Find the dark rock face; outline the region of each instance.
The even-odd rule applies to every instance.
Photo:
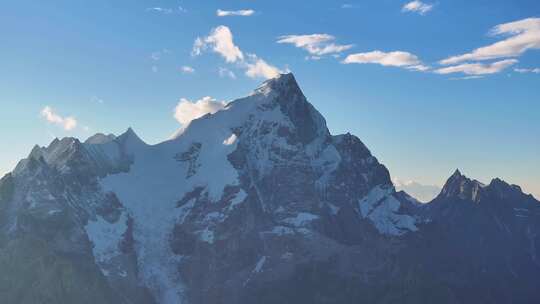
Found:
[[[155,146],[148,146],[130,129],[119,137],[98,134],[83,143],[71,138],[56,140],[47,148],[38,147],[9,174],[0,181],[0,302],[5,303],[528,303],[540,302],[536,286],[540,278],[540,203],[517,187],[495,178],[488,186],[469,179],[457,171],[450,178],[439,196],[429,204],[420,204],[404,192],[395,192],[388,171],[356,136],[349,134],[331,136],[324,119],[305,98],[292,75],[288,74],[266,82],[250,96],[232,102],[222,111],[195,120],[174,139]]]
[[[498,179],[494,179],[489,185],[483,185],[476,181],[471,180],[457,172],[448,181],[440,195],[429,204],[424,211],[431,221],[424,230],[424,238],[421,253],[430,253],[423,258],[430,264],[429,276],[434,281],[444,285],[453,292],[457,302],[491,303],[533,303],[540,300],[536,282],[540,274],[540,270],[537,257],[538,253],[538,235],[540,231],[540,204],[532,196],[523,194],[519,187],[510,185]],[[440,273],[448,274],[443,276],[436,275]]]
[[[484,185],[479,182],[475,180],[471,180],[462,175],[460,171],[456,170],[452,176],[448,180],[440,193],[439,198],[458,198],[464,200],[478,201],[480,199],[479,195],[481,190]]]

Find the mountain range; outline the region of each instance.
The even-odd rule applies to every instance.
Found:
[[[331,135],[320,113],[307,101],[292,74],[283,74],[265,82],[250,95],[228,103],[224,109],[192,121],[169,140],[155,145],[146,145],[131,128],[119,136],[97,134],[82,142],[75,138],[54,139],[47,147],[35,146],[27,157],[0,181],[0,303],[357,303],[540,303],[540,202],[521,191],[520,187],[496,178],[486,185],[465,176],[457,170],[449,178],[439,194],[429,203],[422,204],[404,191],[396,191],[388,171],[356,136],[349,134]]]

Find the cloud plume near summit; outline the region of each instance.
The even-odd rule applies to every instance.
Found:
[[[212,114],[224,108],[226,104],[224,101],[218,101],[210,96],[206,96],[196,101],[191,101],[185,98],[181,98],[174,110],[174,118],[184,127],[188,125],[193,120],[201,117],[207,114]]]

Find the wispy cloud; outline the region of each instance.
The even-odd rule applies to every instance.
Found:
[[[222,77],[227,77],[232,79],[236,79],[236,76],[234,72],[228,69],[223,67],[219,67],[218,72],[221,78]]]
[[[206,50],[210,50],[220,55],[229,63],[235,63],[238,68],[245,69],[246,76],[253,78],[257,78],[261,77],[266,78],[271,78],[277,76],[281,71],[276,67],[271,65],[264,60],[258,57],[254,54],[248,54],[246,57],[239,47],[235,45],[233,35],[231,31],[227,26],[222,25],[213,29],[207,37],[199,37],[195,40],[192,51],[192,56],[197,56],[201,54]]]
[[[158,66],[158,61],[162,60],[164,56],[168,55],[172,53],[169,49],[163,49],[161,50],[152,52],[150,55],[150,60],[151,58],[152,64],[151,69],[153,73],[157,73],[159,69]]]
[[[331,54],[337,54],[350,49],[354,46],[351,44],[346,45],[342,45],[334,43],[335,37],[331,35],[327,34],[310,34],[308,35],[286,35],[278,37],[277,43],[284,44],[293,44],[295,47],[304,49],[314,57],[311,59],[320,59],[320,56]]]
[[[151,7],[146,9],[148,10],[146,11],[160,12],[158,13],[170,14],[174,11],[173,10],[169,8],[155,7]]]
[[[468,63],[452,66],[436,69],[438,70],[433,71],[438,74],[443,74],[462,73],[468,75],[481,75],[494,74],[499,72],[517,63],[518,61],[514,59],[508,59],[495,62],[490,64],[476,63]]]
[[[152,60],[157,61],[161,59],[161,53],[159,52],[153,52],[150,57]]]
[[[178,8],[174,8],[156,7],[150,7],[145,10],[148,10],[146,11],[159,13],[166,14],[181,13],[187,12],[187,10],[181,6],[176,7]]]
[[[456,77],[450,78],[450,80],[469,80],[480,79],[484,78],[484,76],[478,75],[471,75],[473,76]]]
[[[540,68],[515,68],[514,71],[518,73],[533,73],[540,74]]]
[[[216,53],[217,53],[224,57],[227,62],[234,62],[241,61],[245,58],[243,54],[239,47],[234,44],[233,37],[232,33],[228,27],[221,25],[212,30],[208,36],[204,37],[198,37],[195,41],[193,46],[192,55],[196,56],[201,54],[205,50],[209,48]]]
[[[209,113],[212,114],[224,108],[226,103],[222,101],[218,101],[212,97],[206,96],[194,102],[182,97],[174,109],[174,118],[181,124],[185,127],[193,120],[201,117]]]
[[[255,11],[251,9],[235,10],[223,10],[219,9],[216,11],[216,15],[220,17],[231,16],[252,16],[255,12]]]
[[[103,102],[105,101],[97,96],[93,96],[90,98],[91,102],[102,104],[105,103]]]
[[[151,53],[150,58],[155,61],[158,61],[162,59],[163,57],[164,56],[169,54],[172,52],[168,49],[162,49],[164,50],[155,51]]]
[[[421,15],[424,15],[433,9],[433,4],[424,3],[424,2],[417,0],[406,3],[403,7],[402,10],[404,12],[413,12],[417,13]]]
[[[61,126],[64,130],[68,131],[72,130],[77,127],[77,120],[73,117],[71,116],[63,117],[58,114],[49,106],[45,106],[41,111],[40,113],[41,117],[45,119],[49,123]]]
[[[461,63],[467,61],[475,61],[490,60],[504,58],[517,57],[529,50],[540,49],[540,18],[526,18],[518,21],[497,25],[488,34],[494,36],[507,35],[507,38],[487,46],[476,49],[469,53],[450,57],[440,61],[440,63],[445,65]]]
[[[384,66],[388,66],[405,68],[410,70],[421,71],[426,71],[430,69],[430,68],[422,63],[417,56],[408,52],[400,51],[385,52],[377,50],[369,52],[361,53],[357,53],[348,55],[341,63],[348,64],[354,63],[361,64],[378,64]]]
[[[187,74],[191,74],[195,72],[195,69],[193,67],[189,66],[183,66],[179,69],[181,69],[182,73]]]

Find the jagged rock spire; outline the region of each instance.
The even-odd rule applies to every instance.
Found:
[[[457,197],[462,199],[476,201],[480,190],[485,185],[475,180],[471,180],[461,173],[459,169],[456,169],[454,173],[449,177],[442,190],[439,196],[446,197]]]

